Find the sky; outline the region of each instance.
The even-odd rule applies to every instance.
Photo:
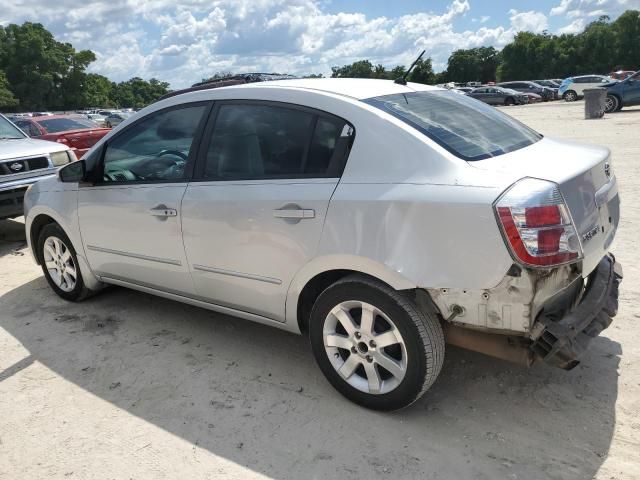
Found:
[[[137,76],[147,79],[154,77],[170,83],[172,88],[183,88],[221,71],[242,72],[275,72],[301,75],[315,73],[330,74],[332,66],[340,66],[364,59],[390,67],[410,64],[423,48],[431,58],[436,72],[445,69],[448,57],[454,49],[482,46],[501,48],[519,31],[562,33],[576,33],[601,15],[609,15],[613,20],[626,9],[640,9],[640,0],[539,0],[533,1],[475,0],[90,0],[0,0],[0,25],[29,21],[41,23],[54,34],[57,40],[71,43],[77,50],[90,49],[96,53],[97,59],[88,69],[118,82]]]

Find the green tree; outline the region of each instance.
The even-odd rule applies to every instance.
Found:
[[[118,83],[112,90],[112,100],[118,107],[137,108],[141,108],[155,101],[169,91],[169,84],[153,78],[148,81],[146,81],[139,77],[135,77],[127,81]]]
[[[350,65],[345,65],[341,67],[332,67],[332,78],[372,78],[374,72],[372,63],[368,60],[362,60],[354,62]]]
[[[615,44],[614,51],[616,55],[614,63],[622,66],[626,69],[631,69],[635,70],[640,68],[640,11],[634,10],[628,10],[621,15],[609,27],[614,31],[615,39]]]
[[[496,80],[497,70],[500,63],[500,53],[493,47],[480,47],[471,49],[460,49],[453,52],[449,58],[445,78],[449,81],[463,82],[474,81],[479,81],[483,83]]]
[[[415,65],[408,77],[408,81],[413,82],[427,84],[435,84],[435,75],[433,71],[432,62],[430,57],[425,60],[421,58]]]
[[[114,106],[115,104],[112,97],[115,86],[115,84],[105,77],[101,75],[92,73],[87,75],[84,85],[84,100],[83,105],[86,107],[99,107],[106,108]]]
[[[14,94],[19,100],[22,107],[29,109],[56,107],[61,108],[78,106],[81,99],[86,66],[96,58],[91,51],[76,52],[70,44],[56,41],[51,33],[40,24],[26,22],[22,25],[10,24],[0,28],[0,69],[3,70]]]
[[[4,72],[0,71],[0,107],[9,108],[14,107],[18,105],[18,101],[12,93]]]

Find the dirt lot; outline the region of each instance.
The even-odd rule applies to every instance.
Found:
[[[640,193],[640,109],[629,109],[601,120],[582,121],[582,104],[555,103],[504,109],[545,134],[607,145],[612,149],[623,201],[623,220],[613,249],[625,268],[619,316],[603,336],[597,339],[581,365],[570,373],[538,365],[528,370],[450,347],[440,379],[422,400],[406,411],[386,415],[365,410],[346,401],[330,387],[316,367],[305,338],[116,287],[82,304],[67,304],[53,295],[27,253],[20,221],[0,221],[0,479],[271,479],[390,478],[443,479],[640,479],[640,309],[637,302],[640,288]]]

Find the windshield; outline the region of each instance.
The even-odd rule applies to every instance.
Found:
[[[4,116],[0,115],[0,139],[20,139],[25,138],[25,135],[14,125],[7,119]]]
[[[56,118],[52,119],[45,119],[36,121],[49,133],[55,133],[80,129],[95,128],[95,124],[88,120],[73,118]]]
[[[526,147],[540,140],[542,136],[509,116],[484,103],[469,97],[445,91],[438,90],[427,92],[418,92],[388,95],[364,100],[368,104],[375,106],[403,121],[418,130],[450,152],[466,161],[476,161],[500,155]]]

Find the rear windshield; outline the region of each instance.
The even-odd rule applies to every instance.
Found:
[[[456,93],[444,90],[424,92],[415,92],[404,94],[395,94],[371,98],[364,101],[389,113],[418,130],[450,152],[466,161],[475,161],[497,156],[523,148],[540,140],[542,136],[509,116],[478,100]]]
[[[56,119],[42,120],[38,120],[38,123],[49,133],[55,133],[72,130],[81,129],[94,128],[96,127],[94,123],[90,121],[77,118],[54,118]]]

